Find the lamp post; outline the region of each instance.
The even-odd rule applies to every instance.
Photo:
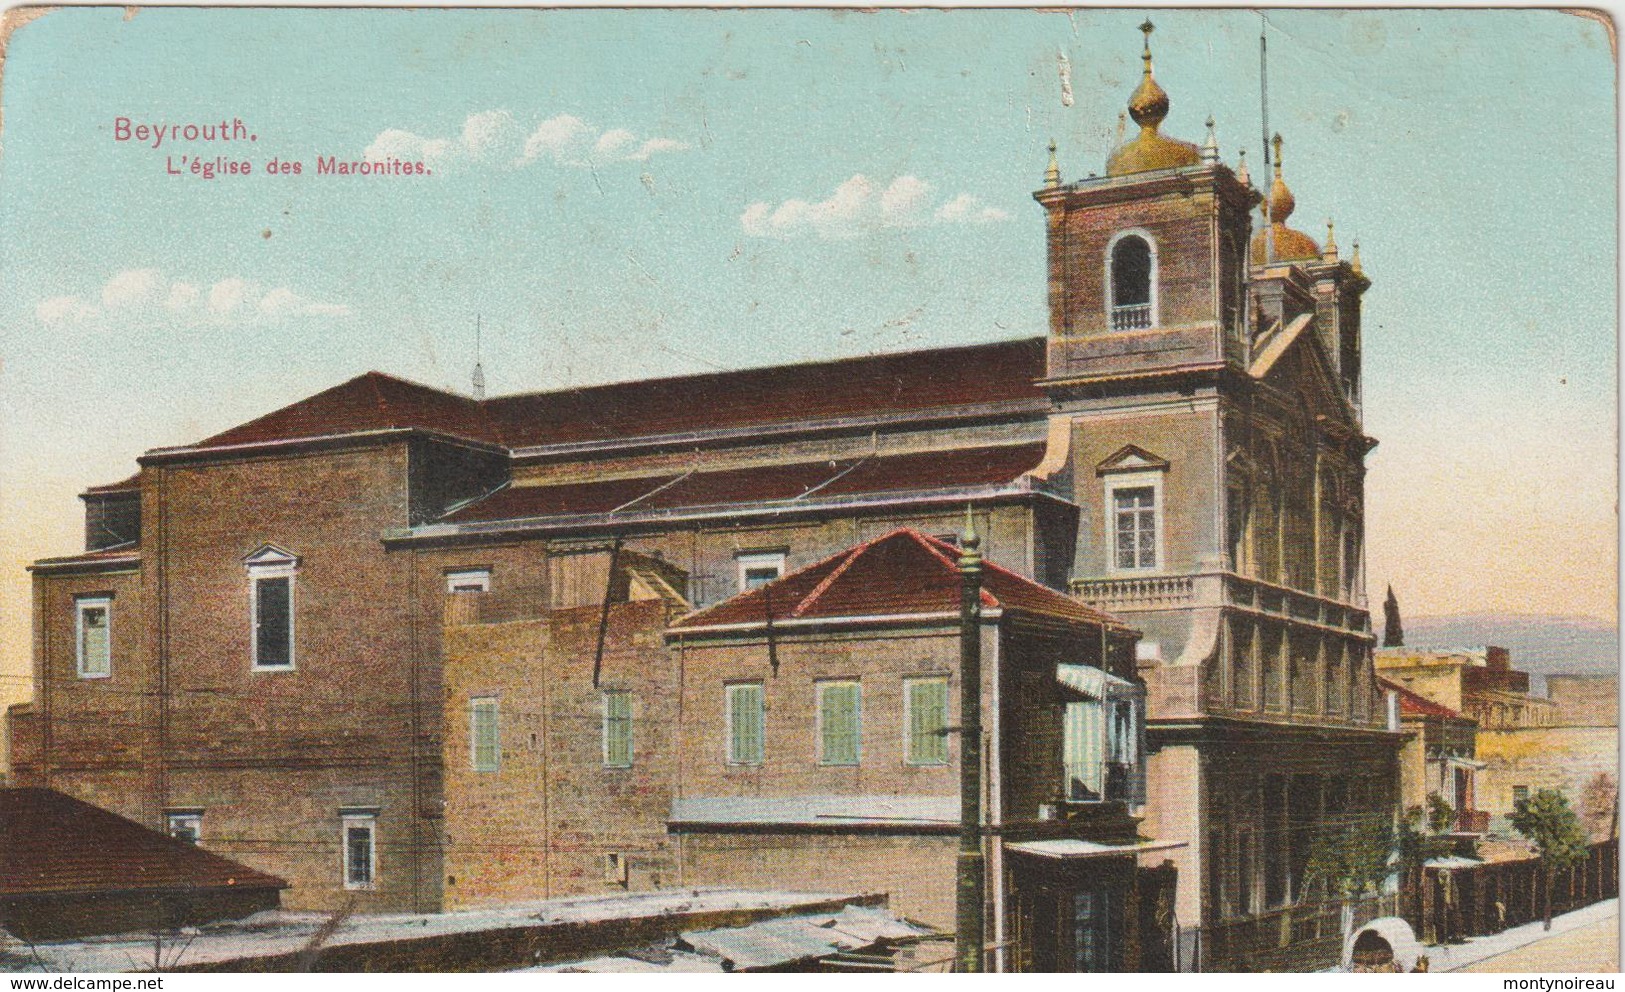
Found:
[[[958,566],[961,582],[960,631],[961,647],[960,795],[961,807],[960,844],[957,861],[956,970],[963,973],[983,972],[984,943],[985,867],[982,846],[981,802],[981,599],[982,560],[970,508]]]

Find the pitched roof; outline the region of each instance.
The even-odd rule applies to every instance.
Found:
[[[730,625],[764,625],[769,617],[776,623],[799,620],[888,616],[938,615],[958,611],[962,586],[956,561],[961,551],[952,545],[908,528],[901,528],[678,620],[671,629],[678,632]],[[1124,630],[1129,629],[1121,620],[988,561],[984,562],[981,600],[984,609],[996,609]]]
[[[601,441],[835,419],[863,415],[902,413],[1044,398],[1034,382],[1044,374],[1045,344],[1041,338],[639,381],[477,400],[373,371],[186,447],[199,449],[313,438],[393,428],[422,428],[513,448]]]
[[[118,482],[88,487],[82,495],[97,495],[129,492],[133,493],[139,491],[141,475],[138,470],[136,473]]]
[[[563,391],[494,398],[485,404],[504,444],[514,447],[665,434],[834,418],[882,412],[904,412],[1044,397],[1034,382],[1044,374],[1045,339],[1033,338],[985,344],[632,382]]]
[[[311,438],[397,428],[419,428],[438,431],[480,441],[495,441],[495,437],[479,401],[376,372],[367,373],[189,446],[197,449]]]
[[[1464,714],[1429,699],[1399,683],[1379,677],[1379,681],[1385,689],[1394,691],[1399,697],[1401,717],[1437,717],[1465,721],[1471,721]]]
[[[287,888],[286,881],[149,829],[113,813],[47,788],[0,788],[0,792],[0,897],[29,894],[74,893],[116,890],[162,890],[228,887],[235,889]]]
[[[716,470],[599,481],[507,487],[447,515],[441,522],[457,523],[528,519],[554,516],[607,513],[611,511],[646,512],[742,503],[766,503],[811,497],[828,498],[1012,483],[1039,464],[1045,451],[1043,442],[934,452]]]

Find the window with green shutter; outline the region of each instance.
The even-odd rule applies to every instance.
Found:
[[[818,683],[819,707],[819,763],[826,765],[857,765],[860,761],[861,718],[861,700],[859,683],[852,681],[827,681]]]
[[[946,678],[936,677],[905,680],[906,762],[912,765],[941,765],[949,762],[949,751],[946,730],[948,726],[948,684]]]
[[[728,738],[728,762],[732,764],[757,765],[762,763],[764,754],[764,711],[763,686],[759,683],[732,684],[726,687],[726,719]]]
[[[470,710],[470,733],[473,770],[481,772],[493,772],[500,769],[500,733],[498,700],[493,697],[471,699]]]
[[[632,696],[628,691],[612,690],[603,693],[604,733],[604,763],[606,767],[629,768],[633,763]]]

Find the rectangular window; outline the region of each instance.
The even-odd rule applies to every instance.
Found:
[[[1113,489],[1113,503],[1116,567],[1121,570],[1150,569],[1157,567],[1157,542],[1155,489],[1149,486]]]
[[[764,690],[761,683],[732,684],[726,687],[726,728],[728,736],[728,760],[729,764],[758,765],[764,761]]]
[[[860,761],[861,739],[861,699],[859,683],[854,681],[828,681],[817,683],[819,707],[818,711],[819,763],[825,765],[858,765]]]
[[[111,675],[110,634],[111,596],[98,596],[78,599],[75,604],[76,608],[77,671],[80,678],[105,678]]]
[[[906,762],[911,765],[945,765],[950,761],[947,735],[948,721],[948,681],[944,677],[905,679],[905,713],[906,743],[905,752]]]
[[[166,814],[167,832],[171,837],[195,845],[201,841],[202,810],[186,810],[184,811],[171,811]]]
[[[499,702],[496,696],[470,699],[470,731],[472,766],[477,772],[494,772],[499,770],[501,757],[500,736],[500,717]]]
[[[785,551],[742,553],[735,556],[738,570],[738,588],[742,592],[762,586],[780,577],[784,572],[786,555]]]
[[[486,592],[490,590],[491,572],[490,568],[453,569],[445,572],[446,589],[447,593]]]
[[[254,645],[254,666],[260,668],[287,668],[293,665],[292,577],[286,575],[253,578],[255,640]]]
[[[364,890],[373,888],[376,881],[376,814],[347,814],[342,817],[344,888],[354,890]]]
[[[603,759],[605,766],[615,768],[629,768],[633,765],[632,693],[626,691],[605,691],[603,695]]]

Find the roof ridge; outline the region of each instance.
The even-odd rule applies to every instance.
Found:
[[[842,575],[846,572],[861,555],[881,541],[891,537],[896,531],[848,549],[845,560],[841,562],[826,575],[797,605],[790,613],[790,617],[799,617]]]
[[[906,358],[923,354],[1038,343],[1042,343],[1045,339],[1041,334],[1015,338],[1004,338],[977,343],[945,345],[938,347],[832,358],[812,359],[726,370],[675,375],[652,378],[632,379],[567,387],[560,389],[514,393],[497,396],[481,401],[482,405],[512,400],[540,398],[637,385],[642,386],[720,378],[728,376],[851,363],[881,361],[890,358]]]
[[[936,545],[940,544],[942,548],[954,548],[954,545],[910,528],[903,528],[925,546],[927,550],[943,561],[956,576],[960,573],[957,559],[950,557]],[[983,584],[978,586],[981,605],[991,608],[1003,608],[1000,600]],[[1000,568],[983,557],[982,562],[984,570],[990,567],[996,569]]]

